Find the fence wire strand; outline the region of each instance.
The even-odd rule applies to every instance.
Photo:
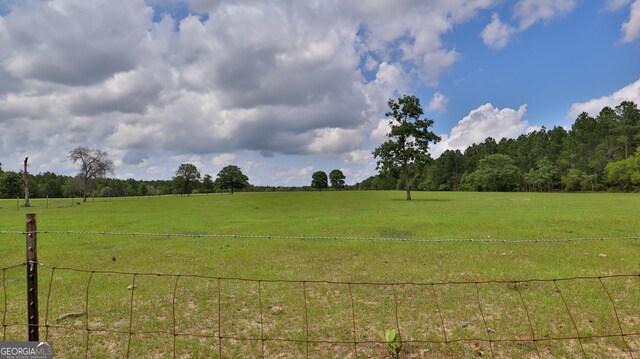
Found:
[[[527,239],[508,239],[486,238],[443,238],[427,239],[396,237],[361,237],[339,236],[313,236],[291,235],[258,235],[236,234],[186,233],[163,233],[141,232],[120,232],[98,231],[53,230],[40,230],[33,232],[2,230],[0,235],[25,235],[31,233],[66,235],[72,236],[85,235],[122,236],[143,237],[172,237],[195,238],[215,238],[238,239],[291,239],[311,241],[325,241],[329,240],[340,241],[381,241],[404,242],[427,243],[445,243],[450,242],[483,243],[555,243],[589,241],[611,241],[640,240],[640,236],[606,237],[547,238]]]

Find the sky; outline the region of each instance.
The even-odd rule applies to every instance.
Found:
[[[28,155],[31,173],[46,172],[74,175],[78,169],[66,157],[75,146],[105,150],[116,165],[116,178],[170,179],[181,163],[194,163],[202,174],[216,175],[226,164],[238,165],[254,185],[293,186],[310,185],[312,172],[342,169],[349,184],[356,183],[376,173],[372,150],[383,142],[388,129],[387,101],[406,94],[416,95],[442,141],[430,147],[434,158],[447,149],[461,149],[488,138],[512,138],[543,127],[570,126],[581,111],[596,115],[603,106],[616,106],[625,99],[640,103],[640,0],[306,0],[85,0],[0,0],[0,160],[3,170],[18,170]]]

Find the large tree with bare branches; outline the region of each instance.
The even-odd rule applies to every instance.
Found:
[[[98,149],[92,149],[80,146],[69,152],[68,159],[75,164],[80,163],[80,169],[79,176],[82,180],[83,188],[83,202],[86,202],[87,192],[93,179],[105,177],[108,174],[114,174],[114,170],[115,170],[113,162],[107,157],[107,153]]]

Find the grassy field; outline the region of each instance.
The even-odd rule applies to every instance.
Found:
[[[399,327],[405,341],[444,340],[444,333],[453,344],[405,343],[405,357],[474,356],[481,352],[490,357],[550,357],[563,356],[622,357],[640,356],[640,336],[555,341],[551,338],[616,334],[640,332],[640,277],[603,278],[618,312],[619,326],[606,290],[598,280],[422,286],[355,285],[275,282],[269,280],[428,283],[446,281],[522,280],[640,273],[640,240],[505,243],[437,242],[260,238],[162,237],[123,235],[40,233],[38,240],[38,260],[47,266],[116,271],[207,275],[208,279],[170,277],[135,276],[134,311],[130,311],[133,276],[40,268],[41,321],[67,328],[50,328],[49,334],[62,358],[83,355],[89,347],[89,357],[125,357],[130,336],[99,331],[174,331],[185,334],[174,338],[177,358],[218,356],[218,326],[225,337],[280,338],[299,340],[382,341],[385,329]],[[415,192],[412,202],[405,201],[401,192],[312,192],[304,193],[244,193],[224,195],[98,199],[82,204],[69,200],[32,201],[41,231],[88,231],[279,236],[420,239],[561,239],[587,237],[627,237],[640,235],[640,196],[636,194],[438,193]],[[385,346],[372,343],[335,345],[272,341],[224,339],[222,347],[224,357],[276,356],[293,357],[322,357],[383,357]],[[5,271],[3,324],[24,323],[24,267]],[[135,334],[130,344],[131,357],[173,357],[174,336],[160,333]],[[0,234],[0,268],[24,262],[24,235]],[[0,231],[23,231],[26,208],[16,209],[16,201],[0,200]],[[6,340],[24,340],[25,327],[7,326],[3,334]],[[492,340],[536,337],[540,342],[486,342]],[[90,315],[55,320],[65,314],[88,310]],[[264,282],[225,280],[218,282],[217,277],[260,279]],[[46,316],[43,308],[48,296],[50,302]]]

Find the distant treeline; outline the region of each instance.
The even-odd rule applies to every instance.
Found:
[[[601,191],[609,190],[622,191],[640,191],[640,111],[635,103],[626,101],[614,108],[604,107],[595,118],[583,112],[568,131],[561,127],[555,127],[550,130],[544,128],[512,139],[504,138],[498,141],[490,137],[478,144],[474,144],[463,151],[446,150],[440,157],[414,172],[418,174],[412,178],[412,188],[421,190],[438,191],[460,190],[467,191]],[[363,190],[380,190],[403,189],[399,171],[389,171],[369,178],[357,184],[357,188]]]
[[[411,173],[418,173],[412,179],[412,188],[417,190],[444,191],[454,190],[475,191],[640,191],[640,111],[634,102],[625,101],[614,108],[604,107],[595,118],[583,112],[568,131],[561,127],[534,131],[514,139],[503,138],[499,142],[490,137],[481,143],[472,145],[463,152],[450,150],[444,152],[439,158]],[[89,196],[104,197],[140,196],[178,194],[174,180],[147,180],[100,178],[93,181]],[[83,185],[80,178],[46,172],[28,176],[30,192],[32,198],[57,197],[78,197],[82,195]],[[399,171],[392,170],[369,178],[353,186],[345,186],[344,190],[395,190],[404,188]],[[0,198],[14,198],[25,195],[21,174],[14,172],[3,172],[0,166]],[[308,186],[295,187],[267,186],[250,186],[239,191],[260,192],[305,191],[318,190]],[[192,193],[207,193],[226,192],[227,188],[219,188],[210,178],[197,183]]]
[[[165,195],[181,195],[174,185],[174,180],[143,180],[129,179],[99,178],[92,181],[92,187],[88,195],[90,197],[119,197]],[[82,183],[79,178],[65,175],[59,175],[49,172],[29,175],[29,186],[31,198],[59,198],[82,197]],[[24,196],[24,188],[21,178],[21,174],[14,172],[4,172],[0,171],[0,198],[15,198]],[[235,189],[240,192],[273,192],[306,191],[317,190],[307,186],[298,187],[290,186],[250,186],[244,189]],[[228,188],[219,188],[207,182],[202,182],[197,184],[191,194],[218,193],[228,193]]]

